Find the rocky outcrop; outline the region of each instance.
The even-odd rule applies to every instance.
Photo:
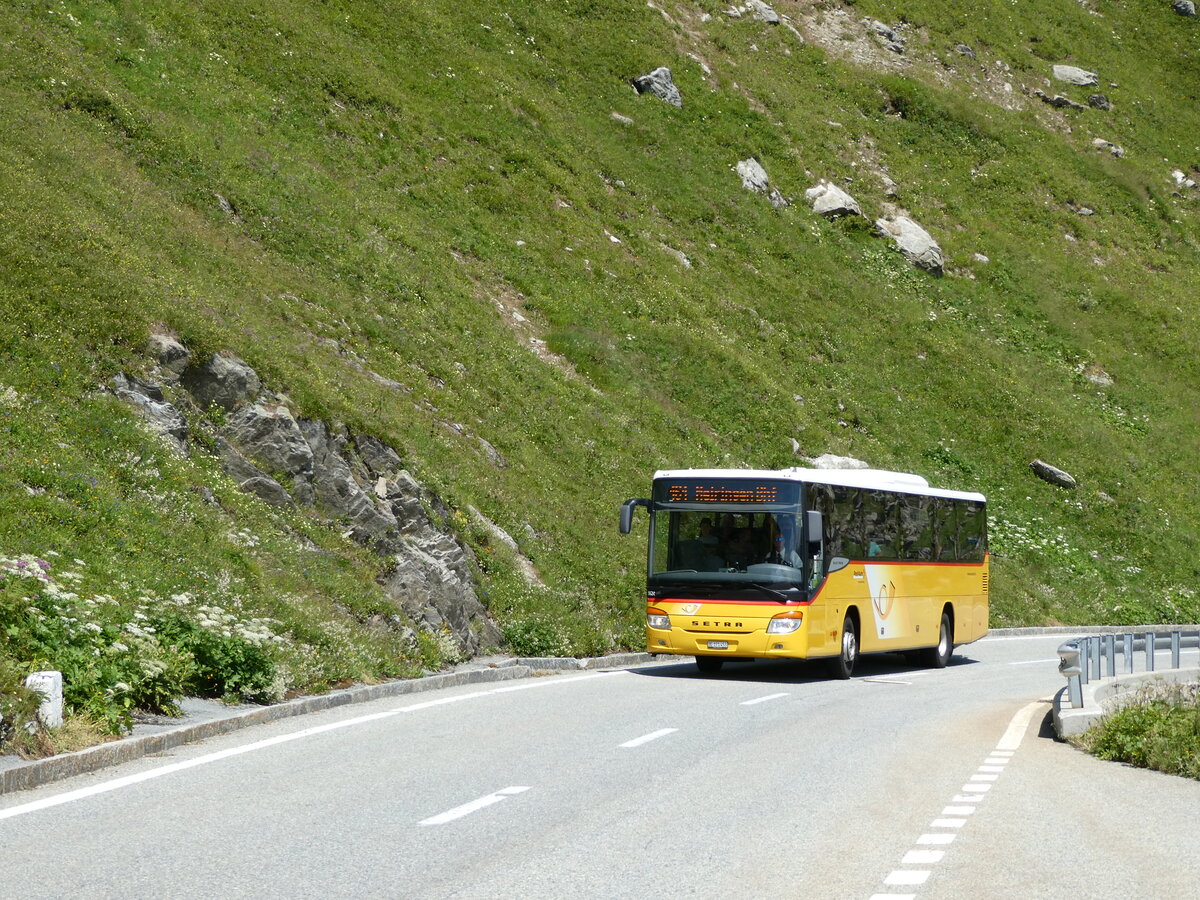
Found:
[[[276,507],[310,507],[342,526],[346,536],[374,550],[385,562],[380,582],[394,602],[417,624],[454,643],[456,655],[464,657],[501,642],[501,634],[476,594],[470,551],[435,521],[449,519],[449,510],[405,471],[400,454],[377,438],[318,420],[298,419],[283,398],[265,389],[253,367],[229,353],[220,353],[197,365],[177,338],[156,333],[147,345],[158,383],[119,373],[110,384],[115,395],[132,406],[179,453],[196,452],[201,443],[213,449],[227,475],[243,490]],[[206,440],[189,442],[189,434],[200,432]],[[169,387],[176,402],[168,401],[163,386]],[[222,415],[206,414],[216,407]]]
[[[1087,110],[1086,106],[1062,95],[1049,95],[1040,90],[1036,89],[1031,92],[1033,96],[1053,107],[1063,109]]]
[[[872,32],[876,34],[883,45],[889,50],[897,54],[904,54],[906,40],[892,27],[881,21],[874,19],[863,19],[864,23]]]
[[[671,70],[666,67],[658,67],[651,72],[633,79],[633,85],[638,93],[649,93],[668,103],[681,108],[683,104],[681,93],[673,81]]]
[[[1181,16],[1190,17],[1197,16],[1196,7],[1193,0],[1173,0],[1172,6],[1174,11]]]
[[[177,453],[186,454],[188,445],[188,430],[185,418],[174,406],[167,401],[160,387],[124,374],[117,374],[112,381],[112,389],[116,396],[134,406],[142,416],[152,430],[161,435]]]
[[[880,234],[892,240],[899,251],[916,266],[936,274],[943,274],[943,256],[941,248],[929,234],[915,222],[905,216],[897,216],[893,218],[880,218],[875,224]]]

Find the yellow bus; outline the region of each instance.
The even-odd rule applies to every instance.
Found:
[[[726,660],[827,658],[836,677],[850,678],[860,653],[903,652],[934,668],[947,666],[955,646],[977,640],[987,634],[989,569],[985,497],[979,493],[934,489],[921,476],[878,470],[823,470],[794,468],[777,471],[705,469],[656,471],[650,497],[627,500],[621,509],[620,532],[629,534],[636,506],[648,508],[647,652],[693,656],[700,671],[715,674]]]

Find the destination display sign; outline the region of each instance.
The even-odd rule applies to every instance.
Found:
[[[654,500],[658,503],[686,503],[717,504],[734,506],[748,504],[776,505],[798,503],[800,486],[793,482],[769,481],[754,479],[716,478],[712,479],[660,479],[654,483]]]

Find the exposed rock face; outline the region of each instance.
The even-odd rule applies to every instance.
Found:
[[[902,215],[892,218],[884,218],[877,220],[875,224],[880,234],[891,239],[899,251],[916,266],[939,275],[943,273],[943,255],[940,247],[926,231],[910,219]]]
[[[118,374],[112,379],[113,390],[117,397],[133,405],[141,414],[152,429],[162,435],[177,453],[186,454],[188,431],[185,418],[173,405],[167,402],[160,387],[123,374]]]
[[[243,489],[275,507],[310,506],[348,526],[347,535],[390,560],[381,582],[391,597],[414,621],[435,632],[448,634],[462,657],[501,643],[501,634],[476,594],[469,550],[435,524],[427,509],[444,518],[450,514],[439,499],[427,492],[405,470],[398,452],[370,435],[351,435],[345,427],[314,420],[297,420],[279,397],[264,389],[256,371],[237,357],[223,352],[199,365],[186,365],[191,355],[176,339],[158,334],[148,348],[165,373],[181,372],[178,399],[197,428],[207,432],[225,471]],[[114,394],[132,405],[178,452],[187,453],[188,422],[183,411],[166,399],[160,386],[121,374],[112,380]],[[199,415],[214,404],[228,411],[222,424],[214,424]]]
[[[876,34],[887,49],[898,54],[903,54],[905,47],[905,39],[898,34],[892,27],[876,19],[865,19],[864,22],[870,30]]]
[[[682,107],[683,103],[681,93],[673,81],[671,70],[666,67],[658,67],[649,73],[638,77],[633,80],[633,84],[638,93],[649,93],[677,107]]]
[[[778,190],[770,187],[768,173],[756,159],[748,158],[737,163],[736,170],[742,181],[742,186],[748,190],[767,195],[774,207],[778,208],[789,205],[787,201]]]
[[[1077,67],[1066,65],[1055,65],[1052,70],[1055,79],[1078,86],[1092,86],[1098,84],[1098,74]]]
[[[1067,97],[1060,95],[1055,95],[1051,96],[1040,90],[1032,90],[1032,95],[1053,107],[1062,109],[1066,108],[1080,110],[1085,110],[1087,107]]]
[[[812,208],[814,212],[829,217],[838,217],[848,215],[862,215],[862,211],[858,203],[846,192],[836,185],[822,181],[815,186],[807,190],[805,195],[813,204]]]
[[[266,464],[272,471],[311,476],[313,469],[313,454],[298,425],[286,407],[272,404],[254,403],[236,409],[229,417],[226,424],[226,432],[230,440],[247,455]]]
[[[1069,489],[1077,488],[1077,482],[1070,474],[1036,458],[1030,463],[1030,467],[1039,478],[1053,485]]]

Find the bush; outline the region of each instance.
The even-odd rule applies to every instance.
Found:
[[[193,621],[177,616],[165,616],[156,620],[156,626],[162,639],[174,642],[191,657],[192,663],[183,686],[184,691],[197,696],[221,698],[231,703],[242,700],[261,703],[278,702],[282,697],[276,663],[264,648],[237,634],[226,634],[210,630]]]
[[[1200,684],[1147,693],[1128,705],[1106,717],[1082,739],[1081,744],[1097,757],[1200,780]]]

